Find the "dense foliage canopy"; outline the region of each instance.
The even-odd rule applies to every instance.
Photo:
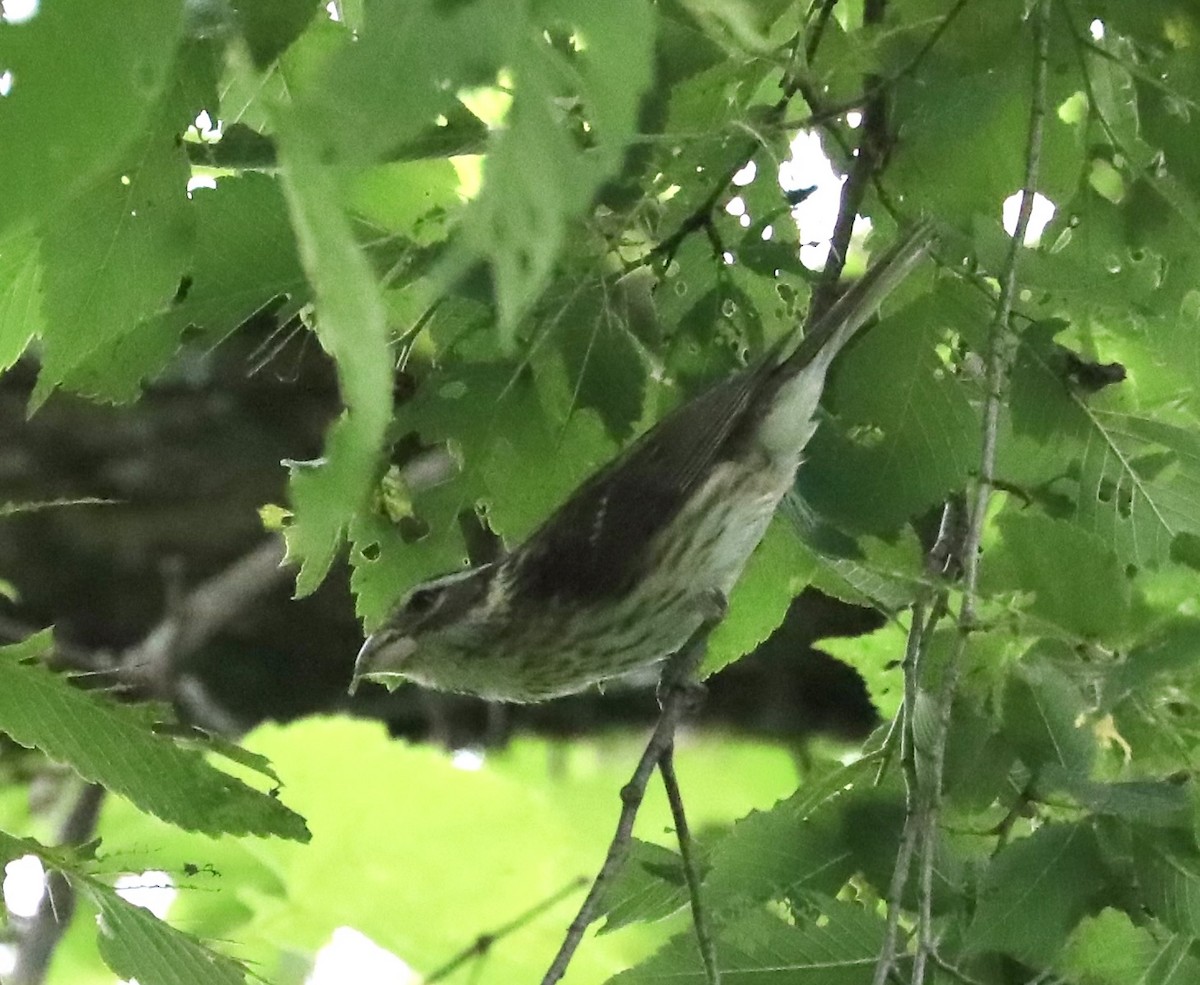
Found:
[[[336,367],[340,408],[315,459],[288,462],[287,502],[259,503],[266,527],[283,533],[299,597],[313,593],[345,556],[358,615],[369,631],[408,586],[529,533],[574,486],[671,407],[786,334],[900,228],[928,216],[940,231],[936,255],[883,306],[882,323],[839,361],[796,493],[755,556],[708,651],[712,674],[765,641],[805,586],[885,615],[878,631],[826,647],[858,670],[885,726],[855,754],[814,747],[797,772],[782,751],[708,737],[678,754],[704,874],[702,900],[724,982],[1186,983],[1200,978],[1200,807],[1191,770],[1200,749],[1200,333],[1200,9],[1188,0],[395,0],[6,2],[0,29],[0,368],[37,366],[27,409],[37,416],[71,393],[99,403],[136,402],[161,381],[185,378],[250,322],[310,332]],[[0,862],[32,855],[68,881],[80,912],[48,980],[174,983],[302,982],[333,928],[351,925],[420,970],[472,981],[537,981],[570,917],[560,889],[599,861],[636,748],[622,741],[576,750],[516,742],[477,773],[452,769],[441,752],[386,742],[379,728],[332,719],[255,731],[242,747],[191,731],[158,703],[120,702],[44,666],[54,640],[42,632],[0,655]],[[668,811],[650,801],[622,876],[604,894],[604,932],[584,943],[568,982],[706,981]],[[65,846],[29,792],[50,761],[117,795]],[[811,190],[789,179],[794,140],[812,132],[844,181],[830,228],[795,222]],[[115,874],[163,869],[184,888],[166,923],[113,891]],[[133,661],[118,669],[138,694],[171,699]],[[70,503],[11,501],[0,514],[78,509]],[[833,240],[829,261],[806,265],[813,242]]]

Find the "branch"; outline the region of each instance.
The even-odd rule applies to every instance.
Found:
[[[884,939],[875,968],[871,985],[883,985],[895,970],[903,894],[909,877],[918,831],[917,825],[906,822],[918,812],[920,787],[917,765],[914,718],[925,654],[936,625],[947,612],[948,591],[944,584],[934,589],[937,579],[942,578],[953,568],[959,537],[959,504],[953,498],[944,505],[937,536],[925,559],[925,569],[931,585],[912,606],[911,621],[902,668],[904,689],[902,705],[885,740],[884,753],[876,779],[878,785],[890,763],[895,732],[899,732],[906,799],[906,819],[886,899],[887,914]],[[926,609],[931,603],[932,611],[926,616]]]
[[[1050,0],[1040,0],[1031,20],[1036,48],[1025,171],[1019,212],[1000,282],[1001,287],[988,337],[986,363],[986,389],[979,473],[974,500],[969,511],[961,558],[963,569],[963,595],[957,622],[958,633],[937,698],[928,787],[917,822],[921,831],[918,931],[918,947],[912,975],[913,985],[923,984],[926,963],[936,951],[932,925],[932,880],[947,738],[958,678],[968,641],[977,626],[977,595],[980,547],[993,486],[1000,412],[1010,359],[1008,352],[1009,321],[1018,283],[1018,261],[1030,220],[1039,171],[1046,101],[1049,36]]]
[[[560,948],[543,978],[541,985],[554,985],[562,978],[590,923],[596,918],[602,896],[619,872],[629,852],[635,820],[644,798],[650,776],[672,745],[679,721],[694,706],[698,688],[692,682],[704,656],[707,638],[719,621],[719,617],[704,622],[689,641],[669,659],[663,672],[660,690],[662,705],[658,721],[630,780],[620,791],[622,806],[616,829],[605,858],[580,909],[570,925]]]
[[[821,0],[821,4],[812,23],[805,41],[805,52],[806,62],[811,63],[818,49],[828,22],[838,0]]]
[[[221,572],[200,584],[178,602],[138,645],[126,651],[119,660],[120,675],[152,696],[168,700],[175,699],[178,680],[185,670],[190,657],[263,595],[288,579],[291,573],[283,567],[284,549],[281,538],[272,536]]]
[[[34,916],[19,926],[15,965],[8,981],[11,985],[40,985],[44,980],[55,949],[70,925],[75,909],[75,893],[65,875],[57,871],[51,871],[46,874],[44,893]],[[92,839],[105,794],[104,787],[88,783],[79,792],[58,833],[57,843],[61,845],[80,845]]]
[[[694,927],[708,985],[720,985],[721,977],[717,966],[715,943],[708,927],[700,889],[701,881],[692,851],[693,843],[686,817],[683,800],[674,768],[674,748],[672,743],[659,758],[659,767],[673,818],[688,889]]]
[[[840,279],[847,255],[855,219],[860,211],[866,191],[889,154],[891,141],[887,120],[887,86],[879,76],[869,74],[865,79],[868,96],[863,113],[860,141],[847,179],[842,186],[839,208],[830,242],[830,251],[812,298],[809,315],[810,324],[823,315],[838,298]],[[886,0],[866,0],[863,17],[865,26],[882,22]],[[799,83],[806,100],[817,111],[821,101],[809,83]]]
[[[462,965],[473,959],[485,956],[496,943],[527,925],[539,916],[576,891],[586,885],[587,881],[584,877],[578,877],[558,891],[530,908],[491,933],[482,934],[469,946],[465,948],[423,979],[424,985],[432,985],[447,978]]]

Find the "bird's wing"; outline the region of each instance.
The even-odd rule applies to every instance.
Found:
[[[926,253],[933,235],[929,226],[920,222],[897,241],[813,326],[789,356],[782,345],[744,371],[719,382],[668,415],[625,452],[583,484],[512,556],[510,571],[532,599],[584,599],[622,595],[644,571],[647,549],[656,534],[669,525],[714,469],[742,443],[737,438],[739,427],[754,427],[784,380],[803,371],[817,374],[819,388],[830,360],[870,317],[885,295],[897,286]]]
[[[730,437],[746,416],[769,366],[763,362],[719,382],[673,411],[619,456],[584,483],[513,555],[515,576],[532,598],[591,598],[621,595],[637,578],[645,562],[645,551],[653,536],[670,523],[727,452]]]

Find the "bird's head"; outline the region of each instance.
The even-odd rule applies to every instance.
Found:
[[[498,572],[496,564],[487,564],[470,570],[452,573],[422,583],[410,590],[378,629],[366,639],[357,656],[351,688],[351,694],[361,680],[374,680],[393,688],[403,679],[445,688],[444,672],[486,647],[486,638],[496,605],[490,594]]]

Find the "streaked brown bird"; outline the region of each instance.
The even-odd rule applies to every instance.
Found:
[[[680,649],[713,614],[714,600],[727,597],[762,537],[779,502],[792,485],[806,445],[816,427],[815,414],[830,363],[880,304],[926,254],[933,235],[924,223],[907,232],[797,340],[798,333],[780,342],[754,363],[679,406],[588,480],[526,541],[496,562],[427,581],[412,589],[360,650],[353,677],[393,684],[405,678],[437,689],[469,693],[496,700],[532,702],[569,694],[631,670],[655,664]]]

